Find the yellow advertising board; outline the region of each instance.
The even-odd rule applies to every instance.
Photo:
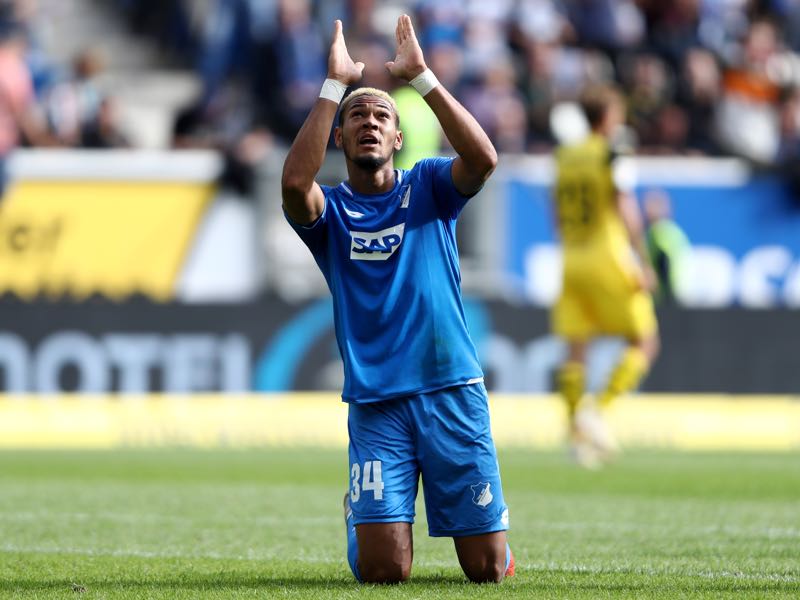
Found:
[[[347,443],[347,407],[335,393],[288,393],[255,395],[153,395],[0,396],[0,448],[91,448],[184,446],[189,447],[248,447],[303,446],[344,447]],[[608,415],[609,423],[623,447],[703,451],[737,450],[797,452],[800,448],[800,405],[796,398],[776,396],[642,395],[620,400]],[[498,447],[551,449],[564,447],[565,416],[562,402],[554,395],[533,396],[492,394],[490,403],[493,434]]]
[[[160,302],[173,298],[176,279],[203,213],[215,190],[214,185],[206,182],[157,182],[139,181],[23,180],[12,186],[0,207],[0,294],[10,292],[26,300],[37,296],[82,299],[97,293],[116,300],[138,293]]]

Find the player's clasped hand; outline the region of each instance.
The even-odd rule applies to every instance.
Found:
[[[410,17],[403,14],[398,20],[396,31],[397,53],[394,61],[386,62],[385,66],[393,76],[410,81],[427,69],[422,50],[416,37]]]
[[[342,22],[337,19],[334,24],[334,32],[328,62],[328,78],[338,81],[346,85],[350,85],[359,81],[362,77],[363,71],[365,66],[363,62],[354,62],[348,52],[342,30]]]

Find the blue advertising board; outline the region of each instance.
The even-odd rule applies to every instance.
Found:
[[[685,305],[702,307],[718,307],[734,305],[756,308],[779,306],[800,307],[800,203],[786,184],[776,175],[749,175],[743,167],[731,170],[731,161],[717,161],[706,159],[651,159],[640,172],[634,189],[639,200],[650,190],[665,192],[671,201],[674,220],[687,235],[692,247],[687,262],[685,287],[678,296]],[[504,182],[506,245],[503,268],[520,287],[519,291],[535,304],[547,305],[557,296],[560,259],[555,232],[548,177],[539,168],[537,177],[506,171]],[[652,168],[657,160],[662,161],[658,169]]]

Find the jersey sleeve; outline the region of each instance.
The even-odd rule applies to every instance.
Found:
[[[305,225],[300,224],[294,221],[284,209],[284,217],[315,257],[322,253],[327,239],[327,217],[329,198],[331,188],[327,186],[321,186],[325,197],[323,210],[320,216],[312,223]]]
[[[432,182],[433,196],[441,214],[444,218],[455,220],[468,201],[473,196],[463,196],[456,188],[452,176],[452,166],[455,159],[451,157],[438,157],[423,160],[423,172]]]

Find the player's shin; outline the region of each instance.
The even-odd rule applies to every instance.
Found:
[[[600,408],[605,408],[618,397],[636,389],[649,369],[649,361],[644,351],[637,347],[628,347],[623,353],[617,365],[611,374],[606,386],[599,399]]]
[[[573,361],[564,363],[558,374],[558,387],[560,392],[566,403],[568,420],[570,427],[574,425],[579,404],[584,393],[585,385],[585,367],[581,362]]]

